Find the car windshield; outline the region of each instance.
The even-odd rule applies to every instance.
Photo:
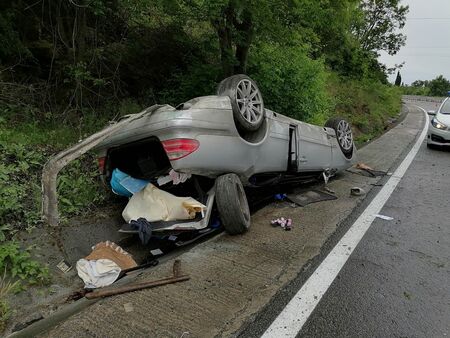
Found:
[[[447,99],[444,103],[440,111],[443,114],[450,114],[450,99]]]

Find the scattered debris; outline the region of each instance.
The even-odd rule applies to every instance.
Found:
[[[186,182],[192,176],[191,174],[176,172],[176,171],[172,169],[169,171],[169,175],[163,176],[158,177],[157,182],[158,186],[161,186],[171,182],[175,185]]]
[[[373,215],[377,218],[378,218],[389,221],[393,220],[394,218],[389,216],[378,214]]]
[[[142,282],[119,287],[103,290],[94,291],[89,293],[86,293],[85,296],[88,299],[102,298],[105,297],[121,294],[139,290],[156,287],[164,285],[176,283],[189,280],[191,276],[185,275],[181,275],[180,266],[180,260],[175,260],[173,267],[173,277],[164,278],[159,280]]]
[[[134,178],[127,174],[121,171],[117,168],[115,168],[112,173],[110,184],[113,192],[118,195],[126,197],[131,197],[131,196],[145,188],[149,182],[149,181]]]
[[[149,252],[154,256],[156,256],[163,255],[163,251],[162,250],[158,248],[159,249],[154,249]]]
[[[410,293],[406,291],[404,291],[403,294],[406,299],[411,300],[411,298],[412,298]]]
[[[144,189],[133,195],[123,211],[122,215],[126,222],[130,223],[133,220],[144,218],[150,222],[194,219],[196,214],[205,210],[206,206],[191,197],[178,197],[158,188],[152,184],[150,182]]]
[[[332,169],[327,169],[323,171],[322,174],[325,184],[326,186],[328,183],[329,179],[335,175],[337,171],[338,170]]]
[[[121,272],[118,278],[116,279],[118,280],[120,279],[127,274],[134,271],[143,269],[156,266],[160,263],[159,262],[157,259],[153,259],[151,260],[146,262],[146,263],[133,267],[123,270]]]
[[[63,272],[64,273],[68,273],[72,268],[72,267],[68,262],[63,259],[57,264],[57,268]]]
[[[152,235],[152,228],[150,223],[146,219],[141,217],[136,220],[131,220],[129,224],[129,225],[137,231],[142,244],[147,245]]]
[[[181,247],[192,243],[203,237],[215,232],[220,228],[220,224],[219,222],[219,227],[210,227],[196,231],[196,233],[193,233],[192,238],[187,240],[180,240],[175,242],[176,247]]]
[[[284,229],[284,230],[289,231],[292,229],[292,219],[288,218],[289,219],[285,219],[284,217],[282,217],[271,221],[271,225],[275,227],[279,226]]]
[[[77,291],[76,291],[72,293],[66,298],[66,302],[69,302],[78,300],[84,297],[86,293],[91,292],[93,291],[90,289],[82,289]]]
[[[353,196],[362,196],[366,194],[365,190],[359,187],[352,187],[350,190],[350,194]]]
[[[151,261],[135,267],[124,270],[121,271],[119,277],[115,280],[117,281],[118,280],[130,272],[158,265],[159,261],[155,259]],[[66,302],[75,301],[85,297],[86,294],[93,291],[93,289],[82,289],[72,293],[67,297]]]
[[[279,193],[281,194],[275,194],[274,196],[275,200],[280,201],[284,201],[286,199],[287,195],[283,193]]]
[[[123,304],[124,309],[126,313],[129,313],[134,311],[134,308],[132,303],[127,303]]]
[[[387,175],[388,173],[384,171],[376,170],[372,168],[364,163],[357,163],[355,167],[357,169],[363,171],[361,172],[357,172],[350,170],[352,168],[346,170],[348,171],[355,174],[360,174],[364,176],[374,177],[378,177]],[[368,175],[362,174],[362,173],[362,172],[367,174]]]
[[[101,242],[95,245],[91,254],[77,262],[76,266],[79,277],[85,282],[85,288],[96,288],[106,286],[111,284],[117,280],[122,270],[124,270],[136,267],[137,265],[131,255],[116,244],[107,240],[106,242]]]
[[[338,198],[334,195],[318,190],[310,190],[310,191],[288,194],[287,196],[288,200],[302,207],[303,207],[309,204],[324,201],[337,199]]]
[[[364,163],[360,162],[361,163],[357,163],[356,166],[357,169],[366,170],[373,170],[372,168]]]
[[[324,190],[332,194],[336,194],[337,193],[333,190],[326,186],[322,187],[324,188]]]

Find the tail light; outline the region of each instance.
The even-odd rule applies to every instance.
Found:
[[[106,157],[102,157],[98,158],[98,163],[99,169],[101,174],[103,174],[105,170]]]
[[[197,150],[199,146],[199,142],[194,139],[186,139],[181,138],[177,139],[173,139],[162,141],[162,144],[167,155],[170,160],[175,160],[180,159],[187,156]]]

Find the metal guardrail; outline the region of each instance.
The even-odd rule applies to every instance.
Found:
[[[431,102],[436,103],[440,103],[447,97],[431,97],[415,95],[403,95],[402,98],[404,100],[412,101]]]

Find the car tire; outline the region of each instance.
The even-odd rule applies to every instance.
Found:
[[[243,186],[239,178],[236,174],[227,174],[221,176],[216,179],[216,194],[215,198],[221,221],[226,232],[232,235],[242,234],[247,231],[250,225],[250,212],[247,200]]]
[[[353,134],[349,123],[345,119],[339,118],[331,118],[325,123],[325,127],[331,128],[335,130],[337,141],[341,150],[345,157],[350,159],[352,157],[354,149]]]
[[[222,96],[228,96],[231,102],[234,120],[237,128],[243,131],[255,131],[261,126],[265,117],[265,110],[262,95],[256,83],[249,77],[240,73],[239,75],[234,75],[223,80],[219,85],[217,89],[217,95]]]

